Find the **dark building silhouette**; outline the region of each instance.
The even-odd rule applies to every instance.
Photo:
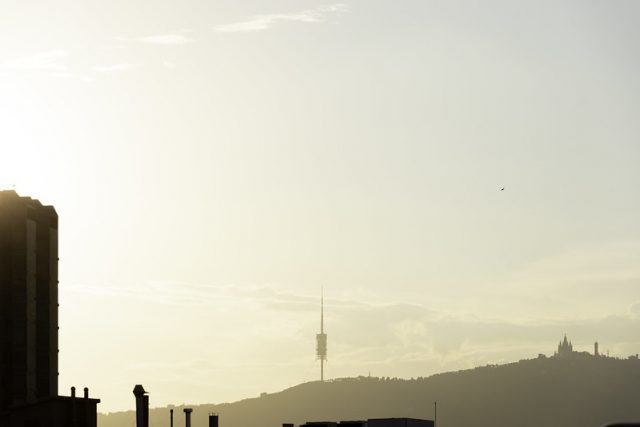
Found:
[[[89,399],[87,388],[82,398],[76,397],[74,388],[71,397],[58,396],[58,217],[54,208],[27,197],[21,197],[14,191],[0,191],[0,426],[5,427],[55,427],[60,426],[95,427],[97,399]]]
[[[378,419],[373,419],[353,421],[342,421],[338,423],[329,421],[311,422],[307,422],[299,427],[337,427],[341,426],[358,427],[434,427],[434,421],[410,418],[376,418]]]
[[[317,421],[315,422],[308,422],[304,424],[303,424],[299,427],[335,427],[339,424],[337,422],[325,421]]]
[[[6,408],[10,406],[33,402],[39,399],[57,396],[58,388],[58,320],[57,316],[58,290],[57,254],[58,218],[53,207],[41,205],[38,201],[19,197],[14,191],[2,191],[0,195],[0,311],[2,318],[0,326],[0,383],[0,408]]]
[[[434,421],[430,420],[426,420],[410,418],[387,418],[385,419],[371,419],[367,421],[367,427],[434,427]]]

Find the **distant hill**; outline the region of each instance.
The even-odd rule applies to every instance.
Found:
[[[194,406],[193,427],[206,427],[208,411],[220,413],[220,427],[279,427],[284,422],[300,423],[313,420],[349,420],[382,417],[408,417],[433,419],[433,402],[438,401],[438,427],[599,427],[609,422],[627,420],[640,421],[640,362],[637,358],[623,359],[595,357],[582,352],[566,357],[538,358],[505,365],[483,367],[410,380],[366,377],[339,379],[323,383],[315,382],[306,383],[275,393],[231,403]],[[98,427],[135,427],[134,411],[99,415]],[[150,422],[151,427],[168,427],[168,408],[151,409]],[[182,407],[174,407],[175,427],[185,426]]]

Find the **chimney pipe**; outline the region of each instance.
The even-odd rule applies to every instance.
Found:
[[[170,427],[173,427],[174,423],[173,425],[173,414],[174,410],[172,409],[170,409]]]
[[[133,393],[136,398],[136,427],[149,427],[149,399],[147,393],[144,389],[142,385],[136,385],[134,388]]]
[[[191,414],[193,411],[193,409],[191,408],[184,408],[185,418],[185,426],[187,427],[191,427]]]
[[[75,386],[71,386],[71,427],[75,427],[77,426],[77,422],[76,401],[76,390]]]
[[[87,399],[89,398],[89,391],[88,387],[85,387],[84,390],[84,398]]]

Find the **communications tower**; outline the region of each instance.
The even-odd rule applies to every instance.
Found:
[[[320,361],[321,365],[321,381],[324,381],[324,363],[327,359],[327,334],[324,333],[324,327],[323,304],[323,289],[321,292],[321,308],[320,329],[320,333],[316,334],[317,342],[316,353],[317,357]]]

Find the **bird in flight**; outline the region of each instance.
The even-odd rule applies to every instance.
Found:
[[[505,189],[505,187],[501,187],[500,190],[500,191],[504,191]]]

